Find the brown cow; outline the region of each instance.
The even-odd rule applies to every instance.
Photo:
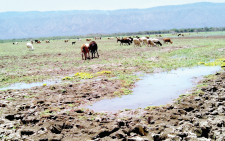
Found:
[[[46,43],[50,43],[50,41],[45,41]]]
[[[86,39],[86,41],[91,41],[91,39]]]
[[[39,44],[37,43],[41,43],[41,41],[37,41],[36,43]]]
[[[97,57],[99,57],[98,51],[98,47],[96,42],[94,41],[90,42],[90,43],[88,48],[92,55],[92,60],[94,55],[95,58],[95,53],[97,53]]]
[[[64,40],[65,43],[69,41],[68,40]]]
[[[162,37],[160,34],[159,37]]]
[[[173,43],[170,38],[165,38],[163,39],[164,43],[166,43],[170,42],[172,44]]]
[[[82,44],[81,47],[82,60],[84,60],[83,57],[84,55],[86,61],[87,58],[87,53],[89,58],[90,58],[89,49],[88,50],[89,44]]]

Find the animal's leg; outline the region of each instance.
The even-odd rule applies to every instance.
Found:
[[[99,56],[98,51],[96,51],[98,58]]]

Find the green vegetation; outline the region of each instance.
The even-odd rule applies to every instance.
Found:
[[[194,67],[200,62],[206,63],[217,59],[224,58],[224,52],[217,50],[224,47],[225,43],[222,38],[197,38],[185,39],[179,38],[175,35],[167,34],[172,37],[177,37],[173,39],[172,38],[173,44],[165,44],[161,47],[142,47],[135,48],[132,46],[121,46],[114,40],[109,40],[106,38],[97,41],[99,49],[100,57],[99,59],[81,60],[80,45],[87,42],[83,39],[74,46],[69,43],[64,43],[63,40],[55,40],[48,44],[43,42],[40,44],[34,44],[34,51],[30,51],[25,47],[25,42],[21,42],[17,45],[13,45],[12,43],[1,43],[0,46],[0,65],[1,69],[0,76],[0,86],[3,87],[10,84],[22,82],[29,83],[50,79],[57,80],[63,77],[64,80],[74,80],[74,78],[81,79],[89,79],[101,75],[105,77],[118,79],[122,81],[122,87],[128,89],[137,81],[139,76],[134,74],[134,72],[143,72],[152,73],[154,70],[159,69],[163,71],[169,71],[173,69],[185,67]],[[75,70],[72,72],[78,74],[75,76],[69,77],[64,74],[68,70]],[[94,67],[98,68],[102,71],[95,71]],[[208,35],[201,32],[203,37]],[[70,42],[75,41],[72,38]],[[58,74],[53,72],[62,72]],[[181,46],[184,49],[180,49]]]

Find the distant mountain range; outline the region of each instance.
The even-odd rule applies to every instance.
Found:
[[[85,10],[63,11],[37,12],[38,11],[24,12],[4,12],[0,13],[0,39],[22,38],[33,37],[63,36],[80,35],[95,33],[107,33],[130,32],[146,31],[155,30],[159,30],[177,28],[188,28],[211,27],[225,27],[225,3],[214,3],[203,2],[199,3],[171,6],[163,6],[145,9],[135,9],[113,10]]]

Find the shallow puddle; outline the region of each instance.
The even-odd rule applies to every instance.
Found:
[[[41,82],[29,83],[16,83],[9,86],[8,87],[0,88],[0,90],[15,89],[27,89],[37,86],[42,86],[43,84],[50,85],[62,82],[60,81],[45,81]]]
[[[222,67],[218,66],[211,66],[213,67],[205,66],[197,66],[199,67],[189,68],[184,68],[175,70],[168,72],[159,73],[151,74],[147,74],[143,77],[140,78],[143,79],[135,83],[136,86],[133,90],[133,94],[131,95],[125,95],[120,98],[108,99],[97,102],[91,106],[85,107],[96,111],[114,111],[128,109],[144,108],[148,106],[155,106],[164,105],[170,102],[174,99],[179,97],[179,95],[183,94],[187,94],[187,90],[189,90],[196,85],[199,80],[198,78],[204,75],[214,74],[216,71],[220,71]]]

